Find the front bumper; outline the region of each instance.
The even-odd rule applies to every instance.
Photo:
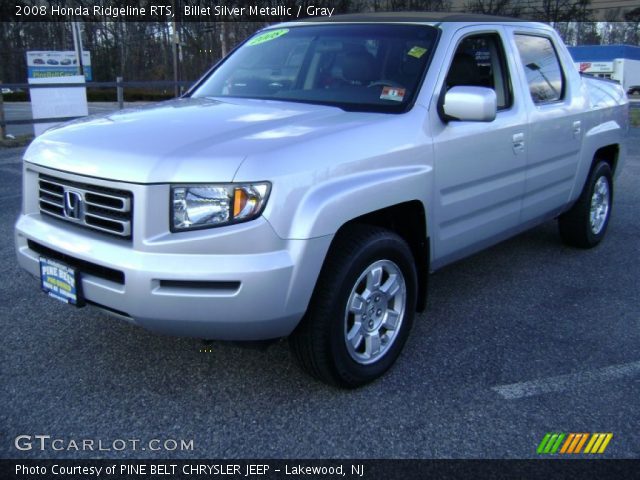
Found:
[[[81,227],[35,212],[29,213],[29,201],[25,201],[25,213],[18,219],[15,232],[16,249],[19,264],[34,276],[39,277],[39,257],[54,253],[86,267],[79,268],[84,296],[88,302],[153,331],[174,335],[226,340],[258,340],[282,337],[291,333],[305,312],[331,240],[331,236],[305,240],[284,240],[279,238],[264,218],[238,225],[176,234],[143,235],[144,222],[139,222],[132,241],[127,241]],[[145,207],[144,195],[138,194],[136,209]]]

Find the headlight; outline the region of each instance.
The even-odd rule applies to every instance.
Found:
[[[171,187],[172,207],[172,231],[178,231],[219,226],[246,221],[256,218],[262,213],[271,185],[265,182],[252,184],[206,185],[193,185],[175,186]]]

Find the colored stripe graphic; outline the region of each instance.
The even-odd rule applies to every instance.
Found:
[[[563,440],[567,435],[563,433],[547,433],[539,445],[537,449],[537,453],[542,454],[555,454],[558,450]]]
[[[541,455],[544,451],[544,449],[551,435],[550,433],[547,433],[539,445],[537,449],[537,453]]]
[[[587,446],[584,453],[590,454],[603,453],[608,445],[612,437],[612,433],[598,433],[594,434],[592,439]]]
[[[562,441],[565,437],[566,436],[563,432],[561,435],[560,433],[555,443],[551,449],[550,453],[553,454],[555,454],[560,446]]]
[[[608,433],[598,452],[600,454],[604,453],[604,452],[606,449],[613,436],[613,434],[612,433]]]
[[[544,453],[547,454],[551,453],[551,450],[558,436],[558,434],[554,433],[550,438],[544,450]]]
[[[567,453],[571,454],[575,451],[578,444],[582,440],[583,436],[583,434],[574,434],[574,438],[571,444],[568,449]]]
[[[568,437],[563,446],[560,452],[561,454],[565,454],[570,446],[574,439],[576,434],[572,433],[568,435]]]
[[[598,449],[599,451],[600,446],[606,435],[604,434],[597,434],[598,438],[592,448],[591,452],[585,452],[588,453],[597,453]]]
[[[583,453],[591,453],[591,450],[597,441],[599,437],[599,434],[594,434],[591,438],[585,449],[585,452]]]
[[[613,436],[613,433],[567,433],[569,434],[549,432],[544,437],[538,446],[537,451],[538,454],[578,454],[582,453],[587,454],[600,454],[604,453]]]
[[[582,437],[580,440],[573,453],[577,454],[580,453],[583,447],[583,446],[589,437],[589,434],[587,433],[581,433]]]

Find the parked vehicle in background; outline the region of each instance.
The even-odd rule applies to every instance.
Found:
[[[567,245],[588,249],[599,244],[606,233],[613,205],[614,180],[624,165],[629,103],[620,85],[580,75],[556,32],[543,24],[505,21],[499,18],[442,14],[368,14],[339,17],[339,21],[286,23],[261,30],[210,71],[183,98],[149,107],[102,115],[54,128],[35,140],[24,155],[24,208],[15,228],[19,264],[40,280],[40,287],[51,296],[77,306],[89,304],[154,331],[212,339],[265,340],[288,336],[295,355],[308,372],[328,383],[354,388],[378,378],[398,359],[417,312],[425,308],[428,273],[548,220],[558,218],[560,236]]]
[[[614,59],[614,71],[611,77],[611,79],[618,81],[622,86],[626,90],[640,82],[640,60],[626,59]]]
[[[629,88],[627,92],[629,96],[630,95],[633,95],[640,94],[640,85],[634,85]]]
[[[640,84],[640,47],[629,45],[581,45],[568,48],[573,57],[577,68],[583,73],[587,73],[602,78],[606,78],[616,81],[621,84],[626,92],[631,86]]]

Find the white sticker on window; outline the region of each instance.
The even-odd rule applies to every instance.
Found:
[[[405,94],[405,89],[397,87],[384,86],[380,95],[380,99],[385,100],[389,100],[401,102],[403,101]]]

